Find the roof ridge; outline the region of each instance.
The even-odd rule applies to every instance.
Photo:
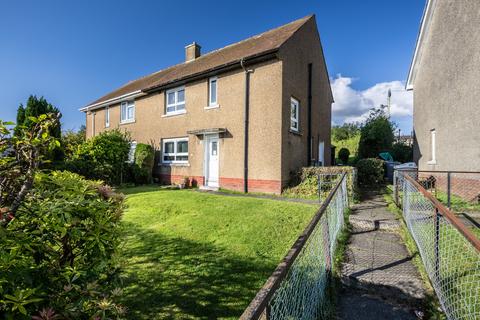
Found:
[[[175,67],[196,61],[197,61],[207,56],[225,49],[245,42],[254,39],[271,32],[277,31],[277,30],[288,26],[297,23],[302,20],[306,21],[300,25],[295,32],[307,21],[315,15],[311,14],[301,18],[288,23],[268,30],[258,34],[254,35],[242,40],[238,41],[217,49],[215,49],[199,56],[199,57],[194,60],[186,62],[186,61],[178,63],[148,74],[132,80],[128,81],[125,85],[127,85],[132,82],[148,77]],[[280,45],[282,45],[289,39],[287,39]]]

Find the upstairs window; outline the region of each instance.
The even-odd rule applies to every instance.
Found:
[[[166,139],[163,140],[163,146],[162,163],[188,163],[188,138],[184,137],[186,138]]]
[[[107,129],[110,125],[110,110],[108,106],[105,109],[105,126]]]
[[[292,97],[291,100],[291,110],[290,125],[290,129],[293,131],[298,132],[299,130],[299,110],[300,104],[299,106],[299,101]]]
[[[184,87],[180,87],[178,88],[172,89],[167,91],[166,94],[166,114],[178,114],[185,113],[185,89]]]
[[[121,103],[121,123],[126,123],[135,121],[135,105],[134,101],[125,101]]]
[[[217,77],[213,77],[209,79],[209,105],[210,107],[215,106],[217,106]]]

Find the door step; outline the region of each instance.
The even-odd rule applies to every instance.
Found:
[[[204,186],[200,186],[199,189],[199,190],[208,191],[218,191],[219,189],[219,187]]]

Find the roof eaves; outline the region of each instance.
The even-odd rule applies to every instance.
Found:
[[[414,82],[417,70],[417,64],[420,59],[422,49],[423,41],[425,37],[428,32],[430,22],[432,18],[434,9],[435,8],[436,0],[427,0],[421,22],[421,27],[420,27],[416,42],[414,53],[411,64],[409,70],[406,85],[406,90],[413,90],[413,82]]]

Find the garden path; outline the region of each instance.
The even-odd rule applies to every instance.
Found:
[[[353,206],[350,221],[352,230],[341,270],[341,277],[342,287],[339,293],[337,308],[337,319],[385,319],[394,320],[421,319],[423,303],[426,295],[425,286],[417,269],[412,262],[412,258],[398,232],[401,226],[394,214],[388,211],[386,202],[380,192],[369,192],[359,204]]]

